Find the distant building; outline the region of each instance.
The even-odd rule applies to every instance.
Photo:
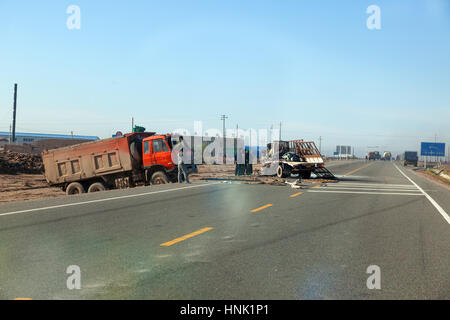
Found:
[[[37,141],[52,139],[65,139],[86,140],[99,140],[99,137],[95,136],[66,135],[54,134],[27,133],[16,133],[16,144],[31,144]],[[11,136],[9,132],[0,132],[0,141],[4,141],[1,139],[7,139],[8,142]]]
[[[4,145],[9,143],[9,140],[5,138],[0,138],[0,147],[3,147]]]

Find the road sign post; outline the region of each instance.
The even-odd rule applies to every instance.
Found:
[[[424,158],[424,163],[425,169],[427,166],[427,157],[431,157],[432,160],[434,155],[435,158],[437,163],[439,158],[444,157],[445,157],[445,143],[441,143],[423,142],[421,144],[421,154]]]

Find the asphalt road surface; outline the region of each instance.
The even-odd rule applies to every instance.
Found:
[[[0,299],[61,299],[450,299],[450,189],[415,174],[396,163],[354,161],[330,164],[329,169],[341,178],[338,183],[312,186],[299,190],[287,186],[253,185],[234,183],[200,183],[189,185],[168,185],[0,205]],[[368,266],[379,266],[381,290],[367,288]],[[79,266],[81,289],[69,290],[66,282],[73,274],[66,273],[69,266]]]

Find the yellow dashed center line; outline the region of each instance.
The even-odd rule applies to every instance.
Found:
[[[372,165],[372,163],[368,163],[370,164],[367,164],[359,168],[349,172],[343,175],[344,176],[348,176],[354,173],[356,173],[356,172],[368,167],[368,166]]]
[[[265,209],[273,206],[273,204],[268,204],[266,205],[261,207],[250,211],[253,213],[255,213]]]
[[[303,192],[299,192],[301,193],[297,193],[290,196],[292,198],[294,198],[303,194]]]
[[[160,246],[168,247],[180,242],[184,241],[188,239],[204,233],[209,231],[213,229],[214,228],[207,227],[186,235],[175,239],[165,243],[162,243]]]
[[[321,187],[321,185],[317,185],[313,187],[311,188],[313,189],[317,189]]]

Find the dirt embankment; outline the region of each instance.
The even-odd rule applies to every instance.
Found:
[[[11,152],[0,152],[0,174],[17,174],[21,173],[30,174],[39,174],[44,172],[44,170],[41,155],[19,153]]]
[[[11,152],[0,152],[0,203],[26,200],[60,196],[65,194],[61,189],[49,187],[43,175],[44,170],[41,155],[26,154]]]

